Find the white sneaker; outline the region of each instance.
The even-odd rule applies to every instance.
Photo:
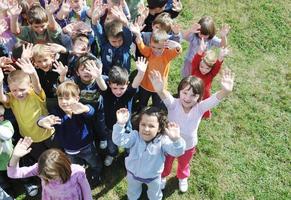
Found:
[[[101,142],[100,140],[99,147],[101,149],[106,149],[107,147],[107,140],[102,140]]]
[[[38,186],[30,183],[26,183],[25,185],[24,183],[24,187],[27,193],[30,197],[33,197],[37,195],[38,193]]]
[[[110,166],[112,163],[114,159],[114,157],[110,156],[106,156],[105,160],[104,161],[104,165],[106,166]]]
[[[166,177],[162,178],[161,179],[161,190],[165,189],[166,181]]]
[[[179,190],[184,193],[185,192],[188,190],[188,185],[187,178],[183,178],[185,179],[179,179]]]

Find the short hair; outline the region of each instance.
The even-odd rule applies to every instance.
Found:
[[[88,47],[89,45],[89,39],[87,35],[82,33],[77,34],[76,36],[72,38],[72,42],[74,43],[78,40],[80,40],[80,41],[88,43]]]
[[[19,83],[26,82],[30,83],[30,76],[28,74],[21,70],[15,70],[11,72],[8,75],[7,79],[8,85],[15,83]]]
[[[190,86],[189,90],[192,89],[193,94],[198,94],[199,96],[197,102],[200,102],[202,99],[204,91],[204,84],[203,80],[197,77],[193,76],[189,76],[184,78],[183,78],[180,82],[177,89],[177,97],[180,97],[180,91],[187,87],[188,86]]]
[[[171,17],[169,13],[164,12],[160,14],[159,14],[154,20],[152,24],[155,25],[157,24],[161,26],[161,29],[166,31],[168,34],[171,30],[171,27],[173,23],[173,19]]]
[[[116,38],[123,37],[123,25],[120,21],[114,20],[112,21],[111,21],[105,24],[105,32],[107,39],[110,37]]]
[[[165,30],[156,30],[152,32],[151,41],[155,43],[159,43],[159,42],[168,40],[169,38],[169,36]]]
[[[164,7],[167,3],[168,0],[147,0],[148,5],[149,9],[160,8]]]
[[[40,5],[38,4],[36,4],[32,6],[28,12],[28,23],[31,24],[39,24],[48,22],[48,17],[46,13],[44,8]]]
[[[48,149],[41,154],[38,160],[38,172],[41,177],[47,183],[51,180],[61,179],[61,181],[63,184],[67,182],[70,179],[72,171],[71,168],[71,163],[68,157],[61,150],[57,149]]]
[[[88,53],[88,54],[83,55],[81,56],[77,59],[75,67],[75,71],[79,71],[77,70],[88,61],[93,60],[98,68],[102,68],[103,65],[101,61],[93,55]]]
[[[216,63],[217,57],[215,51],[211,50],[207,50],[205,53],[205,55],[203,57],[203,62],[204,60],[209,67],[214,67],[212,66]]]
[[[139,113],[133,116],[132,121],[133,129],[139,131],[139,124],[144,114],[145,115],[152,116],[156,116],[158,120],[159,126],[160,131],[159,134],[164,134],[165,132],[165,128],[167,127],[168,123],[168,119],[166,113],[162,109],[155,107],[146,107]]]
[[[56,95],[57,93],[57,97],[78,97],[80,93],[80,90],[77,84],[72,81],[66,81],[62,83],[57,87]]]
[[[35,44],[33,47],[32,53],[33,51],[33,57],[31,58],[41,57],[41,58],[49,56],[47,52],[45,50],[47,45],[45,44]]]
[[[113,66],[109,71],[108,75],[109,81],[109,82],[114,84],[114,83],[118,85],[123,85],[128,84],[129,76],[128,71],[124,68],[117,66]]]
[[[209,39],[211,39],[215,36],[216,32],[216,31],[213,18],[209,16],[205,16],[203,17],[199,20],[198,25],[199,23],[201,27],[200,28],[200,33],[204,35],[208,35],[209,37]]]

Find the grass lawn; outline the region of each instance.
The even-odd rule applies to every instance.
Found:
[[[189,180],[189,191],[184,194],[178,193],[178,183],[173,173],[166,186],[164,193],[165,199],[173,200],[204,199],[264,199],[291,199],[290,178],[290,141],[291,119],[290,110],[291,106],[290,97],[291,76],[290,67],[291,63],[290,56],[290,11],[291,5],[290,1],[276,0],[278,1],[264,0],[253,1],[247,0],[211,0],[207,1],[197,0],[183,0],[184,10],[178,18],[179,23],[186,29],[204,15],[209,15],[215,18],[217,30],[224,23],[230,24],[231,30],[228,40],[232,50],[231,56],[226,59],[222,67],[230,67],[236,74],[235,89],[232,95],[213,110],[213,118],[209,121],[202,120],[199,130],[198,152],[191,164],[191,176]],[[126,199],[126,182],[122,156],[109,168],[105,169],[104,176],[104,184],[94,189],[93,194],[96,199]],[[170,91],[175,92],[180,78],[180,70],[188,47],[187,43],[183,43],[184,54],[172,63],[169,81]],[[214,80],[213,91],[219,89],[219,77]],[[147,199],[144,191],[141,199]]]

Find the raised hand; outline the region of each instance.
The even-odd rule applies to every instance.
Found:
[[[17,158],[20,158],[24,156],[29,153],[32,149],[30,147],[33,142],[31,138],[29,137],[23,137],[25,138],[20,138],[15,147],[14,148],[12,155],[13,156]]]
[[[21,14],[22,10],[22,8],[16,1],[16,3],[12,5],[8,5],[9,9],[8,10],[8,15],[13,16],[11,17],[16,17],[17,15],[17,17]]]
[[[87,112],[89,112],[90,108],[89,110],[89,107],[79,102],[77,102],[71,105],[72,114],[81,114]]]
[[[181,0],[173,0],[172,7],[173,5],[172,10],[176,12],[180,12],[182,9],[183,8]]]
[[[102,74],[102,67],[97,66],[95,61],[93,60],[89,60],[91,61],[88,61],[85,63],[86,71],[91,74],[92,78],[95,79],[100,78]]]
[[[36,73],[36,71],[30,60],[31,59],[25,58],[22,58],[18,59],[16,63],[17,65],[18,66],[26,73],[30,75]]]
[[[64,0],[62,3],[62,5],[60,11],[61,13],[62,11],[63,16],[61,16],[65,18],[67,16],[70,11],[71,10],[70,5],[68,1],[69,0]]]
[[[229,69],[227,68],[222,71],[221,86],[223,91],[227,93],[230,93],[233,89],[235,74]]]
[[[226,47],[225,48],[221,48],[220,50],[219,57],[220,62],[221,61],[227,56],[230,54],[230,49]]]
[[[165,128],[165,132],[172,141],[175,141],[179,139],[180,137],[180,129],[179,125],[173,122],[169,122],[168,125],[168,126],[169,127]]]
[[[117,6],[113,6],[110,10],[112,15],[115,19],[120,21],[124,24],[128,24],[128,20],[124,13],[122,9],[122,7]]]
[[[68,71],[68,67],[61,62],[55,61],[54,65],[53,63],[54,69],[51,70],[55,72],[56,72],[61,76],[66,76],[66,75]]]
[[[165,48],[171,49],[180,48],[181,46],[178,42],[171,40],[167,40],[164,45]]]
[[[175,23],[174,22],[171,26],[171,28],[172,32],[176,35],[180,33],[181,26],[179,24]]]
[[[66,48],[63,46],[59,44],[53,43],[48,43],[45,47],[45,51],[46,51],[51,54],[61,53],[65,53],[66,52]]]
[[[33,57],[33,45],[32,43],[28,43],[25,45],[24,43],[22,46],[23,52],[22,50],[21,58],[27,58],[29,59]]]
[[[48,1],[49,0],[45,0],[45,9],[48,15],[49,14],[54,14],[58,9],[60,5],[60,2],[57,0],[51,0],[49,4]]]
[[[164,82],[161,75],[159,71],[155,70],[151,70],[153,71],[150,71],[149,76],[149,78],[155,91],[158,93],[162,93],[162,92],[164,88]]]
[[[2,69],[2,73],[7,74],[8,74],[13,71],[16,70],[12,65],[13,61],[12,62],[11,58],[5,57],[0,57],[0,68]]]
[[[117,123],[122,126],[123,126],[128,122],[129,118],[129,113],[128,109],[124,108],[122,108],[116,111]]]
[[[46,129],[54,129],[54,127],[53,126],[57,124],[61,124],[61,120],[58,116],[52,115],[48,115],[50,116],[47,116],[43,118],[38,121],[38,125]]]
[[[194,33],[199,33],[201,28],[201,25],[199,23],[195,23],[192,25],[191,32]]]
[[[141,32],[141,28],[138,22],[134,22],[136,23],[130,23],[129,28],[132,33],[136,36],[140,36],[141,35],[140,30]]]
[[[137,62],[136,60],[136,65],[137,69],[139,72],[143,72],[143,74],[146,70],[148,65],[148,62],[146,58],[144,57],[138,57]]]
[[[92,17],[92,24],[97,24],[99,20],[104,14],[106,10],[108,7],[108,5],[106,4],[102,4],[101,2],[97,2],[95,6],[95,9],[93,10]]]
[[[228,34],[230,30],[230,26],[228,24],[224,24],[226,25],[223,25],[220,31],[221,38],[222,37],[227,37]]]
[[[5,19],[1,19],[0,22],[0,35],[1,35],[9,28],[7,23]]]

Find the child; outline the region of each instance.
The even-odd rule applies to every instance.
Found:
[[[213,80],[215,76],[219,73],[221,66],[225,56],[227,56],[229,52],[228,48],[221,48],[220,53],[218,59],[217,58],[215,52],[211,50],[206,51],[207,48],[203,38],[202,38],[198,52],[195,55],[192,62],[192,75],[200,78],[203,80],[204,86],[203,96],[202,100],[209,98],[211,93],[210,94],[212,80]],[[203,117],[204,119],[208,119],[212,116],[210,110],[209,110],[204,113]]]
[[[149,72],[154,69],[159,71],[162,75],[164,80],[167,82],[169,72],[170,68],[170,61],[179,55],[182,51],[181,45],[174,41],[168,39],[168,35],[165,31],[161,30],[157,30],[153,32],[151,39],[150,46],[145,46],[141,37],[141,32],[140,34],[139,29],[136,25],[131,27],[132,32],[136,35],[136,41],[138,48],[143,55],[147,58],[149,62],[147,70],[143,80],[142,79],[141,85],[138,96],[139,100],[139,105],[136,111],[140,111],[142,108],[146,107],[150,97],[152,97],[153,106],[162,108],[164,107],[162,102],[158,95],[156,94],[152,85],[148,77]]]
[[[110,69],[114,66],[119,66],[125,68],[130,73],[131,62],[130,64],[130,47],[132,43],[132,35],[131,31],[127,28],[128,22],[127,18],[125,16],[122,11],[119,11],[120,17],[119,19],[116,19],[110,22],[106,23],[104,29],[99,22],[100,16],[102,15],[102,8],[104,12],[104,10],[101,6],[97,6],[96,11],[92,19],[92,27],[94,32],[97,36],[98,40],[101,50],[101,60],[104,66],[103,71],[104,74],[107,75]]]
[[[28,18],[29,26],[25,26],[19,27],[18,18],[22,8],[18,7],[17,3],[10,9],[11,19],[10,24],[12,34],[13,33],[20,39],[34,44],[37,43],[43,43],[52,42],[56,43],[61,44],[61,29],[55,20],[53,15],[56,8],[50,5],[53,4],[53,0],[50,4],[46,4],[45,9],[38,4],[33,5],[28,12]]]
[[[125,126],[130,117],[128,110],[124,108],[120,109],[116,112],[117,122],[113,128],[113,141],[116,145],[130,149],[129,156],[125,158],[125,164],[127,172],[127,176],[128,188],[127,193],[128,199],[138,199],[142,191],[142,183],[145,183],[148,187],[148,198],[157,200],[162,199],[161,182],[161,173],[164,167],[165,155],[168,154],[176,157],[182,155],[185,149],[185,142],[180,135],[180,130],[178,125],[174,123],[167,123],[167,118],[158,108],[152,107],[147,109],[146,109],[140,113],[136,120],[137,129],[129,132],[131,133],[125,133]]]
[[[30,137],[25,137],[24,139],[20,139],[14,148],[13,153],[7,168],[8,176],[12,178],[23,178],[28,177],[37,176],[41,179],[42,191],[42,199],[57,199],[64,200],[66,199],[83,200],[85,199],[92,200],[92,196],[90,186],[86,178],[85,169],[79,165],[71,164],[70,160],[66,156],[63,152],[57,149],[50,149],[43,152],[39,158],[37,163],[32,166],[28,167],[19,167],[19,159],[30,152],[33,149],[29,146],[33,143]]]
[[[199,20],[198,25],[196,22],[190,29],[183,33],[183,38],[189,42],[190,44],[188,52],[185,58],[183,70],[182,68],[182,76],[185,77],[191,75],[192,61],[192,60],[198,49],[202,38],[203,38],[207,46],[207,49],[209,49],[213,46],[220,47],[226,47],[227,45],[227,36],[229,32],[230,28],[228,25],[224,25],[220,31],[221,39],[219,39],[216,35],[215,37],[216,31],[214,23],[214,22],[212,18],[208,16],[204,16],[206,17],[203,17]]]
[[[111,130],[116,121],[115,114],[118,109],[123,108],[127,108],[131,110],[132,99],[136,93],[139,86],[144,76],[148,63],[145,58],[139,58],[136,62],[136,67],[138,72],[131,84],[129,84],[129,77],[128,73],[126,69],[115,66],[110,69],[109,74],[109,79],[107,83],[108,89],[105,91],[100,91],[104,101],[104,106],[105,120],[107,128]],[[108,138],[108,154],[109,154],[106,158],[104,162],[105,166],[109,166],[112,162],[114,157],[118,154],[118,150],[117,146],[112,143],[111,134]]]
[[[221,90],[216,93],[209,98],[203,101],[201,101],[203,97],[203,81],[200,79],[195,77],[189,76],[181,80],[178,87],[178,98],[174,98],[165,88],[163,79],[158,71],[151,71],[150,78],[155,89],[165,104],[168,110],[168,118],[179,125],[181,129],[181,136],[186,142],[186,152],[178,158],[178,163],[177,176],[179,180],[179,188],[181,192],[186,192],[188,188],[188,184],[187,180],[190,175],[190,162],[192,157],[196,152],[196,146],[198,142],[197,132],[199,124],[204,113],[206,111],[218,105],[221,100],[230,94],[233,88],[234,78],[234,74],[229,70],[227,69],[223,71],[221,82]],[[167,156],[166,158],[164,170],[162,174],[162,184],[164,189],[166,181],[166,177],[170,174],[173,162],[175,157],[171,156]]]
[[[55,137],[56,139],[69,157],[73,163],[79,163],[85,161],[91,166],[92,172],[91,180],[94,184],[100,182],[100,174],[102,166],[100,163],[98,155],[96,157],[96,149],[93,142],[93,133],[92,128],[85,123],[85,120],[94,115],[94,108],[88,104],[86,105],[79,102],[80,96],[80,89],[74,82],[70,81],[66,81],[58,86],[57,90],[58,106],[53,110],[49,116],[39,118],[37,124],[46,130],[55,130]]]

